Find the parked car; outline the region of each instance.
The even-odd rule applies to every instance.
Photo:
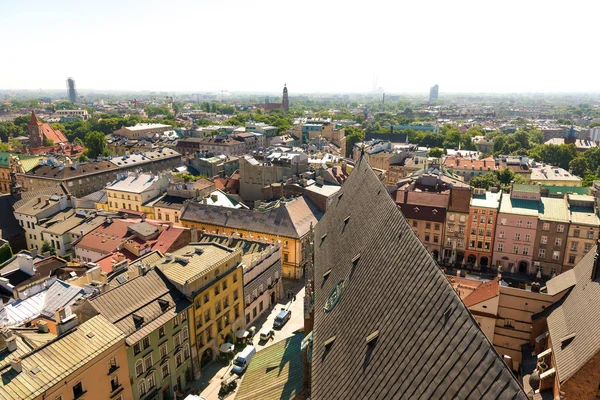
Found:
[[[244,373],[257,350],[252,346],[247,346],[234,358],[232,372],[238,375],[242,375]]]
[[[282,309],[278,315],[275,318],[273,327],[276,329],[280,329],[288,322],[291,317],[291,311],[289,310]]]
[[[267,341],[273,337],[275,333],[273,329],[271,328],[264,328],[260,333],[260,340],[263,341]]]

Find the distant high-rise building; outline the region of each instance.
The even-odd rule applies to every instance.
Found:
[[[430,88],[429,100],[430,102],[437,101],[438,99],[439,90],[439,86],[436,84]]]
[[[77,95],[75,87],[75,83],[74,79],[68,77],[67,81],[68,93],[68,97],[70,102],[75,103],[77,102]]]
[[[283,94],[282,105],[283,111],[288,112],[289,110],[289,105],[288,92],[286,84],[284,84]]]

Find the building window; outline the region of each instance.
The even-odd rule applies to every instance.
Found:
[[[118,367],[117,362],[115,357],[112,357],[109,361],[109,373],[111,373],[117,369]]]
[[[555,246],[561,246],[562,243],[562,239],[560,238],[556,238],[555,241]]]
[[[546,236],[541,236],[540,243],[543,244],[547,244],[547,241],[548,237]]]
[[[190,351],[189,346],[190,345],[186,344],[183,349],[183,355],[185,360],[189,359],[190,355]]]
[[[235,302],[238,298],[238,291],[236,288],[233,292],[233,299]]]
[[[574,255],[570,254],[569,257],[569,261],[568,261],[570,264],[574,264],[575,263],[576,255]]]
[[[163,338],[165,335],[165,331],[164,327],[160,327],[159,330],[159,338]]]
[[[586,253],[590,251],[591,247],[591,243],[585,243],[584,246],[584,250]]]
[[[553,254],[552,259],[556,261],[557,260],[559,260],[560,256],[560,252],[558,251],[554,251]]]
[[[146,336],[143,340],[143,348],[144,350],[150,347],[150,340],[149,336]]]
[[[413,220],[412,222],[412,226],[415,227],[417,227],[418,224],[416,220]]]
[[[514,254],[518,254],[519,252],[519,246],[514,246],[513,248],[513,252]]]
[[[497,246],[497,251],[499,252],[503,252],[503,244],[501,243],[500,242]]]
[[[556,267],[552,267],[551,270],[551,276],[555,276],[557,272],[557,268]]]
[[[588,231],[588,233],[587,238],[590,239],[594,239],[594,232],[592,230]]]
[[[504,239],[505,237],[505,233],[504,231],[500,231],[499,234],[499,238]]]
[[[207,304],[209,301],[209,294],[208,292],[204,294],[203,299],[204,304]]]
[[[491,237],[492,234],[491,231],[492,233],[491,229],[487,229],[486,232],[486,237]]]
[[[557,232],[562,232],[560,233],[564,232],[564,225],[560,224],[557,227]]]
[[[186,327],[185,326],[182,330],[181,334],[182,338],[182,340],[187,340],[189,336],[188,328]]]
[[[484,232],[484,229],[483,228],[479,228],[478,230],[478,234],[479,236],[483,236]]]
[[[427,242],[431,241],[430,240],[430,235],[428,234],[427,233],[424,237],[424,241]]]
[[[287,263],[289,258],[289,255],[286,253],[283,254],[284,258],[283,256],[284,260],[283,259],[284,263]]]
[[[164,379],[169,376],[169,367],[168,363],[164,363],[161,368],[162,370],[162,375],[163,379]]]
[[[167,356],[168,352],[168,343],[164,343],[160,348],[159,352],[160,356],[161,359]]]
[[[83,385],[82,387],[82,382],[79,382],[73,386],[73,392],[74,398],[78,398],[84,394]]]
[[[476,233],[476,228],[471,228],[471,235],[475,235]]]
[[[465,228],[462,226],[459,227],[459,232],[460,234],[464,234],[465,232]]]
[[[181,365],[183,361],[181,352],[180,352],[176,354],[176,365],[177,367],[181,366]]]
[[[138,384],[138,393],[140,397],[145,395],[147,391],[146,387],[146,383],[144,379],[142,379]]]
[[[543,225],[542,230],[545,231],[549,231],[550,227],[550,224],[548,223],[543,223]]]
[[[531,235],[529,234],[525,234],[525,242],[530,242],[531,238]]]
[[[526,224],[528,229],[531,229],[533,224],[532,223],[531,221],[527,221]]]
[[[434,230],[440,230],[440,224],[436,223],[434,226]]]
[[[148,388],[149,390],[155,387],[155,382],[154,373],[151,373],[149,377],[148,378]]]
[[[523,256],[524,255],[528,255],[529,253],[529,247],[524,247],[522,251]]]
[[[140,353],[141,351],[141,347],[139,342],[137,343],[133,346],[134,355],[136,355]]]
[[[578,243],[576,242],[572,242],[570,248],[571,251],[577,251],[578,245]]]
[[[521,237],[520,233],[515,233],[515,235],[514,239],[516,240],[520,240],[521,238]]]
[[[482,241],[478,241],[477,243],[477,247],[478,249],[482,249],[483,247],[483,243]]]
[[[165,214],[165,218],[168,223],[170,220],[170,215],[169,214]]]
[[[175,214],[174,219],[175,219],[175,223],[179,223],[179,218],[177,214]]]
[[[477,222],[477,217],[475,214],[472,218],[472,222]],[[476,211],[475,212],[476,214]]]
[[[454,214],[449,214],[449,221],[454,221],[455,219],[455,218]]]
[[[204,317],[205,319],[205,323],[209,322],[211,318],[210,314],[210,310],[206,310],[205,313]]]
[[[113,392],[117,390],[120,386],[118,379],[118,376],[115,376],[111,378],[111,392]]]
[[[540,258],[545,258],[545,256],[546,250],[544,249],[539,249],[538,256]]]
[[[431,223],[430,222],[426,222],[426,229],[431,229]]]
[[[580,231],[579,229],[575,229],[573,235],[573,236],[577,238],[580,237]]]
[[[439,243],[439,236],[435,235],[434,236],[434,243]]]
[[[522,227],[523,222],[522,220],[518,220],[516,225],[518,226],[516,227]]]
[[[152,358],[152,354],[150,354],[144,358],[144,364],[145,370],[149,370],[152,366],[153,365]]]
[[[488,224],[492,224],[493,222],[493,218],[492,217],[488,217]]]
[[[486,219],[485,216],[481,216],[480,219],[480,223],[483,224],[484,224]]]

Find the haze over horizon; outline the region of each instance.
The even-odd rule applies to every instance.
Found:
[[[90,4],[68,0],[19,2],[0,1],[0,35],[6,39],[2,51],[7,58],[0,68],[0,89],[13,90],[64,89],[66,77],[74,77],[79,88],[109,91],[150,91],[185,92],[223,91],[238,92],[279,92],[286,81],[292,93],[365,93],[373,90],[374,80],[387,93],[426,93],[433,84],[440,84],[440,93],[600,93],[600,85],[595,69],[600,57],[592,46],[597,35],[595,16],[600,9],[600,3],[575,0],[566,8],[553,1],[455,2],[434,1],[405,4],[376,0],[367,3],[334,1],[322,2],[311,0],[296,4],[267,0],[253,3],[234,0],[226,3],[213,0],[160,2],[156,0],[119,2],[114,0]]]

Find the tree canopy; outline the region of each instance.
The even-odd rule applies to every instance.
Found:
[[[95,131],[87,134],[84,140],[87,151],[86,155],[90,158],[96,158],[96,157],[108,154],[107,143],[106,136],[101,132]]]

